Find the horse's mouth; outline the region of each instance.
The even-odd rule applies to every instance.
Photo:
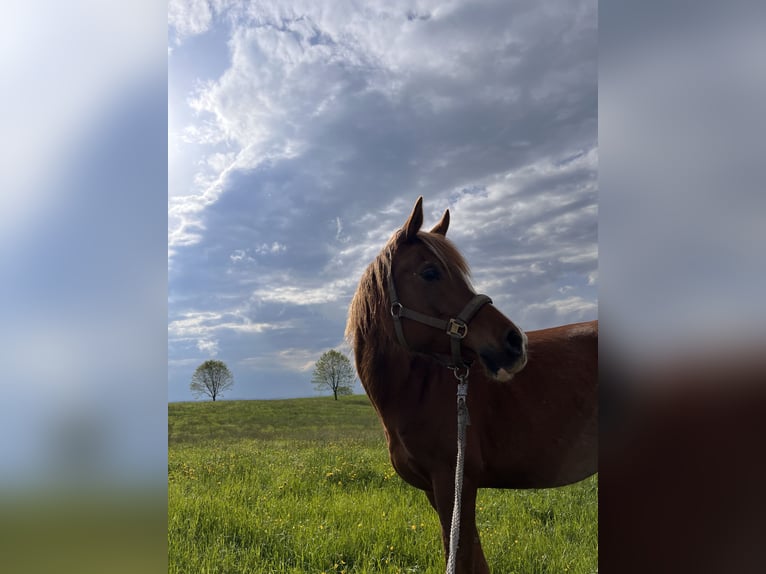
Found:
[[[527,363],[527,357],[526,353],[520,357],[516,358],[510,365],[506,364],[500,365],[498,360],[494,357],[492,353],[479,353],[481,362],[489,376],[494,379],[501,382],[507,382],[513,379],[514,375],[523,369]]]

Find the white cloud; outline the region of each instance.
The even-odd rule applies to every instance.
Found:
[[[228,312],[195,312],[181,313],[182,318],[169,321],[168,331],[170,340],[203,340],[220,331],[229,331],[245,333],[260,333],[285,326],[267,322],[254,322],[243,316],[240,311]]]
[[[309,288],[289,285],[275,286],[254,291],[253,295],[264,302],[282,303],[299,306],[321,304],[338,301],[340,298],[348,296],[349,289],[356,284],[357,279],[349,279],[335,280],[317,288]]]
[[[210,27],[212,20],[212,14],[208,0],[169,0],[168,7],[168,24],[175,29],[176,32],[180,37],[196,35],[206,32]]]
[[[255,252],[262,255],[267,254],[278,254],[287,251],[287,246],[276,241],[275,241],[270,244],[264,243],[255,248]]]
[[[218,340],[208,339],[201,339],[197,341],[197,348],[203,353],[210,356],[216,356],[219,351],[219,344]]]
[[[245,250],[237,249],[229,255],[230,260],[235,263],[246,259],[253,260],[247,256]]]

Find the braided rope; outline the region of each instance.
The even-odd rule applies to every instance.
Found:
[[[467,391],[467,371],[464,376],[459,376],[457,407],[458,422],[457,437],[457,455],[455,479],[455,490],[450,535],[450,543],[446,574],[455,574],[456,568],[456,558],[459,541],[462,490],[464,471],[466,432],[465,432],[469,419],[466,401]]]

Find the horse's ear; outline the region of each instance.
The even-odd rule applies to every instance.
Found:
[[[429,232],[439,234],[445,236],[450,222],[450,216],[448,208],[444,213],[441,219]]]
[[[422,205],[423,199],[421,195],[416,202],[412,212],[402,229],[405,240],[410,241],[414,240],[423,223],[423,214]]]

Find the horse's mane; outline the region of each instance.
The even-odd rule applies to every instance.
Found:
[[[387,288],[387,279],[391,271],[391,261],[397,250],[404,241],[402,237],[402,230],[398,230],[391,238],[378,255],[370,264],[362,275],[359,285],[350,305],[345,335],[354,349],[358,337],[362,337],[369,333],[377,316],[378,308],[386,306],[388,301]],[[433,254],[448,274],[458,273],[468,278],[470,274],[469,266],[454,244],[441,234],[419,231],[417,237]]]

